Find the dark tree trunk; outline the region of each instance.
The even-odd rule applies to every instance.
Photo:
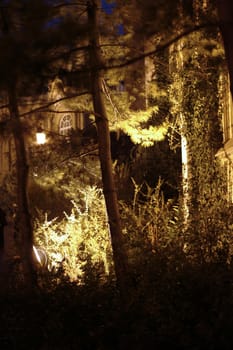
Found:
[[[222,35],[224,46],[226,59],[228,67],[230,79],[230,84],[231,94],[233,98],[233,1],[231,0],[217,0],[217,5],[220,23],[220,30]]]
[[[9,68],[8,77],[6,84],[6,88],[8,93],[8,98],[9,110],[12,128],[12,132],[15,146],[16,164],[17,190],[18,230],[19,251],[21,260],[22,272],[20,287],[27,291],[31,292],[36,284],[36,273],[34,269],[33,258],[33,231],[29,209],[28,197],[27,196],[29,168],[27,162],[26,150],[25,149],[24,135],[18,109],[18,104],[16,90],[16,80],[15,66]],[[4,9],[2,8],[0,13],[2,25],[1,30],[4,35],[8,36],[10,30],[8,21],[6,17]]]
[[[103,97],[101,74],[102,59],[100,50],[98,24],[97,23],[97,0],[88,1],[88,21],[90,32],[90,55],[91,75],[90,79],[95,117],[97,128],[98,137],[99,155],[102,175],[103,189],[106,205],[110,229],[114,263],[117,282],[123,297],[126,297],[128,273],[129,273],[128,268],[127,255],[124,246],[122,236],[120,217],[118,205],[117,195],[114,182],[112,166],[109,125]]]
[[[33,231],[27,194],[29,169],[27,162],[26,150],[25,149],[24,135],[19,115],[18,108],[15,83],[12,79],[8,85],[9,110],[13,128],[12,131],[15,145],[16,163],[17,189],[18,230],[18,237],[19,249],[22,266],[22,283],[26,290],[31,290],[35,287],[36,281],[36,275],[33,262]]]

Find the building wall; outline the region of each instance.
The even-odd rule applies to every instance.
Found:
[[[227,183],[227,193],[229,201],[233,202],[233,107],[232,98],[230,90],[230,85],[229,76],[226,68],[220,73],[219,84],[220,108],[220,112],[222,116],[223,147],[217,152],[216,156],[220,160],[225,172]]]
[[[25,143],[26,149],[33,151],[37,144],[36,138],[36,134],[39,130],[45,132],[49,136],[50,134],[65,137],[70,133],[71,129],[82,129],[85,127],[84,114],[80,112],[78,113],[73,111],[67,107],[67,100],[62,98],[66,98],[61,79],[55,79],[50,85],[50,89],[46,95],[34,96],[29,98],[19,99],[19,113],[22,115],[26,113],[25,117],[22,117],[22,122],[25,126]],[[14,142],[12,136],[7,132],[0,134],[0,183],[2,183],[6,175],[10,173],[13,169],[15,161],[15,157]],[[9,111],[6,109],[2,110],[0,117],[0,121],[9,120]],[[47,109],[35,110],[52,102],[62,99],[60,102],[48,106],[49,112]]]

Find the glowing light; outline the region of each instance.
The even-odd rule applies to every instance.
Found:
[[[36,247],[34,246],[33,245],[33,250],[36,258],[40,265],[42,265],[41,259],[38,252]]]
[[[183,181],[182,179],[183,185],[183,200],[184,218],[186,224],[188,219],[189,213],[189,204],[188,206],[189,199],[189,188],[188,186],[189,182],[188,159],[188,150],[187,139],[182,133],[181,138],[181,145],[182,165],[182,175]]]
[[[46,142],[46,134],[42,131],[38,131],[36,134],[36,141],[38,145],[45,144]]]

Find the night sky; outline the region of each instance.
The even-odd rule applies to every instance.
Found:
[[[111,14],[113,11],[114,6],[115,8],[115,4],[113,3],[109,4],[108,1],[105,0],[101,0],[101,5],[104,10],[107,14]]]

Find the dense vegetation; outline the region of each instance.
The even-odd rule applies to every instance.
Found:
[[[161,349],[170,346],[180,349],[230,349],[233,344],[232,333],[233,268],[232,264],[231,209],[226,203],[222,206],[212,203],[204,208],[203,217],[211,211],[217,213],[208,227],[202,226],[202,232],[192,227],[189,235],[184,230],[178,206],[169,201],[165,201],[161,192],[161,184],[154,189],[148,187],[146,193],[139,195],[140,187],[135,183],[135,197],[130,205],[122,202],[121,209],[125,241],[130,259],[131,277],[131,285],[125,287],[130,296],[125,305],[122,301],[112,268],[107,274],[100,261],[104,257],[99,255],[99,260],[93,259],[93,252],[87,244],[93,242],[87,223],[96,231],[103,232],[104,211],[101,210],[101,197],[93,188],[86,198],[89,203],[80,200],[79,206],[83,202],[83,209],[99,200],[98,206],[91,209],[91,215],[82,216],[76,223],[76,231],[70,231],[74,238],[77,232],[77,225],[82,224],[83,244],[78,253],[78,260],[72,265],[71,261],[64,261],[48,271],[46,266],[39,266],[39,287],[28,297],[20,287],[20,274],[14,274],[8,292],[1,301],[1,339],[2,349],[115,349],[155,347]],[[64,224],[63,220],[62,223],[50,222],[49,238],[53,238],[52,229],[58,235]],[[71,281],[67,272],[67,263],[72,272],[82,271],[82,279]],[[61,244],[64,249],[73,242],[70,238]],[[13,266],[17,270],[17,259]],[[73,212],[77,220],[79,214]],[[107,260],[111,263],[111,253]],[[54,244],[51,248],[57,249]]]
[[[26,0],[23,12],[19,1],[5,1],[2,8],[3,44],[10,49],[0,62],[4,80],[2,90],[8,96],[7,103],[8,113],[0,122],[21,146],[15,168],[6,178],[1,188],[2,202],[12,213],[14,228],[14,251],[7,258],[0,272],[1,286],[0,349],[117,349],[163,349],[167,347],[190,350],[209,349],[231,349],[233,345],[232,329],[233,323],[232,204],[227,201],[225,177],[215,154],[222,144],[219,114],[221,107],[218,91],[219,74],[222,67],[222,49],[217,30],[202,29],[206,19],[215,19],[214,1],[206,7],[200,2],[186,1],[178,16],[173,1],[162,2],[146,1],[134,1],[126,6],[119,0],[117,13],[107,31],[98,27],[96,19],[97,1],[52,6],[48,1],[41,1],[39,24],[43,27],[32,25],[32,19],[37,17],[37,1],[32,1],[34,11]],[[90,132],[73,134],[31,153],[24,146],[28,128],[42,118],[40,114],[24,119],[25,115],[21,110],[22,84],[29,86],[25,94],[33,93],[58,75],[68,92],[81,92],[79,74],[89,79],[83,93],[88,94],[87,101],[72,99],[65,104],[65,108],[90,109],[91,98],[93,102],[91,126],[96,125]],[[180,151],[183,136],[187,139],[189,153],[187,157],[188,176],[188,190],[185,194],[182,187]],[[142,58],[151,57],[154,67],[147,93],[148,110],[145,107],[145,87],[141,80],[145,72],[141,69]],[[162,45],[146,56],[133,46],[152,36]],[[67,71],[63,59],[80,50],[89,59],[74,67],[74,71]],[[122,16],[126,33],[119,46],[113,44],[115,25]],[[8,60],[19,48],[27,48],[16,66]],[[127,77],[128,92],[112,94],[117,85]],[[66,16],[70,5],[77,9],[76,16]],[[115,180],[116,188],[105,177],[105,169]],[[9,81],[6,72],[9,63],[13,68]],[[76,23],[86,13],[89,21]],[[177,40],[173,36],[182,31],[187,32]],[[30,81],[35,75],[39,77],[32,88]],[[13,213],[12,203],[17,203],[19,210]],[[108,16],[101,15],[102,23],[106,24]],[[98,44],[101,35],[102,51]],[[100,92],[104,89],[103,100]],[[117,234],[112,234],[117,227]]]
[[[130,305],[124,309],[113,279],[101,284],[92,268],[87,271],[87,279],[85,285],[79,286],[64,280],[54,288],[54,284],[59,276],[54,276],[54,280],[49,275],[45,289],[38,291],[29,298],[19,292],[15,294],[9,294],[1,300],[1,349],[126,349],[130,347],[141,350],[147,348],[154,347],[161,349],[170,346],[177,349],[229,349],[233,346],[232,331],[233,322],[232,315],[233,308],[232,301],[233,296],[232,283],[232,263],[226,263],[224,255],[219,254],[214,262],[191,263],[179,247],[171,245],[166,248],[140,257],[140,263],[135,267],[134,292]]]

